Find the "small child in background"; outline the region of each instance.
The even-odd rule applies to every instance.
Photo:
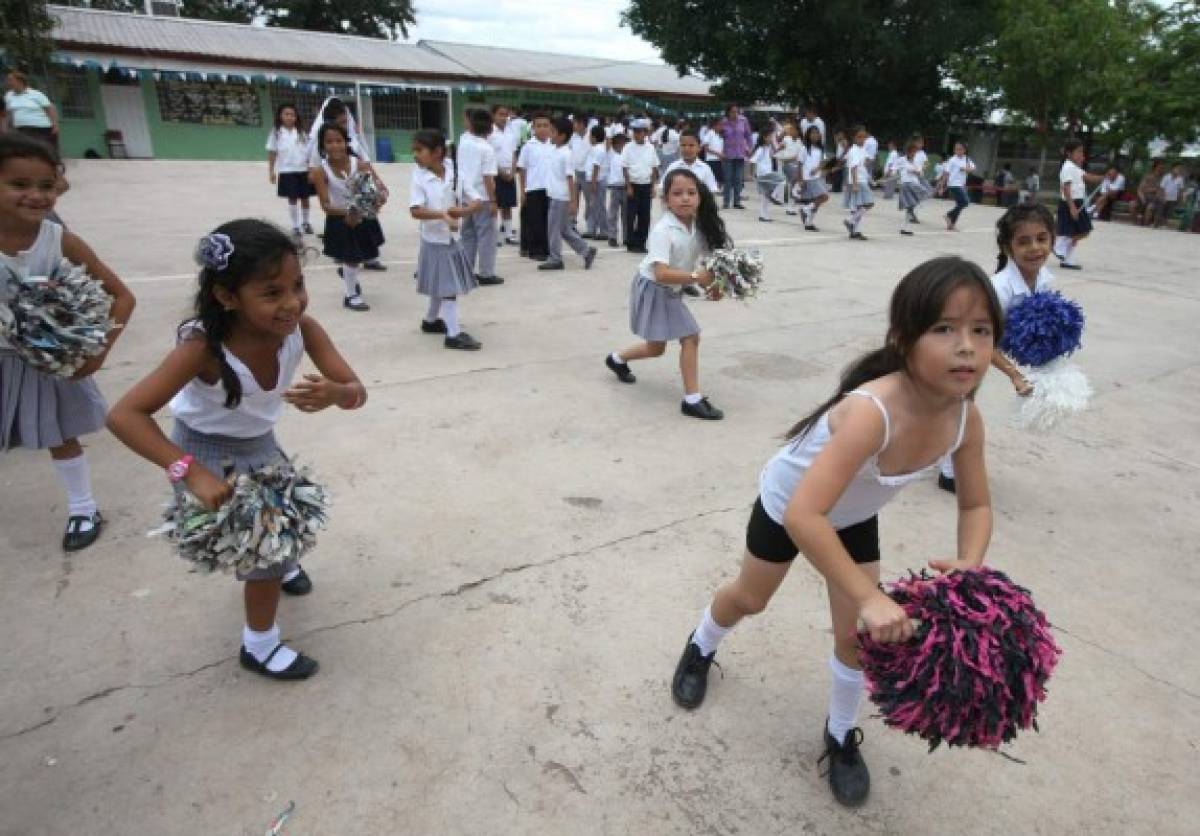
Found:
[[[521,146],[517,162],[517,166],[521,182],[521,227],[520,231],[521,255],[543,263],[548,257],[547,225],[549,204],[546,188],[549,168],[556,148],[551,141],[552,131],[549,117],[544,114],[537,114],[533,120],[533,136]]]
[[[649,233],[652,207],[659,163],[657,152],[647,140],[649,124],[647,119],[635,119],[631,126],[633,140],[625,145],[621,152],[627,200],[626,248],[631,253],[644,254]]]
[[[313,234],[313,229],[310,223],[310,198],[317,193],[309,178],[309,151],[307,134],[299,124],[297,111],[294,104],[284,103],[276,109],[274,127],[267,140],[269,179],[271,183],[277,185],[277,195],[287,200],[291,227],[294,235]]]
[[[518,206],[517,189],[515,177],[516,149],[515,132],[508,129],[510,111],[505,105],[496,105],[492,107],[493,129],[488,138],[495,154],[497,166],[497,175],[495,185],[496,202],[499,212],[498,246],[501,242],[512,245],[520,244],[512,224],[512,209]]]
[[[773,195],[784,181],[783,175],[774,170],[774,131],[769,127],[765,126],[759,133],[749,161],[753,167],[760,199],[759,222],[772,222],[770,215],[770,204],[776,201]]]
[[[622,153],[627,141],[625,133],[614,133],[609,140],[611,147],[607,155],[608,165],[607,187],[608,195],[607,223],[608,227],[608,246],[616,248],[628,239],[628,220],[625,178]]]
[[[868,137],[866,130],[860,127],[855,130],[854,140],[845,157],[845,168],[847,172],[850,218],[843,221],[852,240],[866,240],[866,236],[861,233],[859,228],[865,215],[874,205],[873,195],[870,186],[871,174],[864,144]]]
[[[589,134],[591,145],[585,164],[586,176],[584,183],[587,205],[585,214],[587,221],[585,238],[596,240],[604,240],[608,238],[608,228],[606,206],[609,163],[603,127],[597,124],[590,127]]]
[[[929,196],[929,191],[922,175],[922,167],[918,161],[919,147],[915,141],[910,141],[903,156],[892,164],[899,179],[899,208],[904,214],[900,231],[900,235],[913,235],[909,224],[917,223],[916,210],[920,203]]]
[[[1074,257],[1077,244],[1089,235],[1093,227],[1089,213],[1084,208],[1088,182],[1099,183],[1103,176],[1086,173],[1082,167],[1085,163],[1085,153],[1082,142],[1078,140],[1070,140],[1064,146],[1065,159],[1060,170],[1060,197],[1057,209],[1057,223],[1055,252],[1063,269],[1077,270],[1082,269]]]
[[[1154,226],[1158,228],[1171,220],[1178,206],[1185,183],[1183,164],[1175,163],[1171,168],[1168,174],[1164,176],[1160,182],[1160,196],[1159,205],[1156,210]]]
[[[461,207],[455,205],[452,164],[446,158],[445,138],[437,129],[423,129],[414,134],[412,150],[417,168],[413,175],[410,200],[410,216],[420,221],[421,242],[417,264],[417,293],[430,297],[429,306],[421,324],[422,333],[445,335],[444,348],[458,350],[479,350],[483,345],[460,328],[458,298],[472,292],[477,283],[460,244],[452,235],[461,218],[474,213],[479,207],[475,202]]]
[[[801,168],[801,188],[800,201],[802,208],[804,228],[808,231],[819,231],[815,224],[815,216],[820,207],[830,199],[825,184],[824,150],[821,139],[821,130],[815,125],[810,125],[805,132],[800,160]]]
[[[702,141],[704,152],[704,160],[711,170],[718,184],[718,191],[724,192],[724,173],[723,169],[724,149],[724,138],[718,128],[721,121],[721,117],[714,117],[710,122],[708,129]]]
[[[947,190],[956,204],[945,216],[947,231],[957,231],[957,222],[962,212],[970,204],[966,189],[968,175],[976,170],[974,162],[968,157],[965,142],[955,142],[953,155],[946,161],[939,179],[939,192]]]
[[[1025,203],[1036,202],[1041,187],[1040,178],[1037,168],[1031,167],[1024,181],[1024,187],[1020,193],[1019,197],[1020,203]]]
[[[885,200],[890,200],[895,194],[899,177],[898,162],[902,157],[894,140],[888,140],[887,145],[888,154],[885,161],[883,175],[883,192]]]
[[[556,271],[566,269],[561,256],[563,240],[584,260],[584,269],[590,269],[597,253],[597,249],[586,244],[571,222],[577,213],[579,192],[575,184],[574,153],[569,144],[572,134],[572,126],[569,120],[562,118],[554,122],[556,153],[549,167],[547,176],[548,216],[548,259],[537,267],[541,271]]]
[[[456,192],[461,205],[477,205],[475,211],[462,219],[461,243],[467,260],[479,285],[500,285],[505,280],[495,274],[496,254],[496,217],[498,213],[496,197],[496,180],[498,169],[494,150],[488,138],[493,128],[492,117],[486,109],[474,109],[468,112],[469,130],[463,134],[457,151],[458,169]]]
[[[712,169],[706,162],[700,159],[701,142],[696,132],[688,128],[680,135],[679,146],[681,156],[667,167],[663,174],[663,183],[670,172],[681,168],[692,172],[702,184],[706,186],[715,196],[720,188]]]
[[[573,128],[568,141],[570,152],[570,171],[578,193],[574,197],[576,209],[569,219],[569,223],[572,228],[578,229],[578,210],[583,207],[585,223],[588,217],[586,195],[583,194],[583,186],[587,181],[586,162],[591,149],[587,115],[577,114],[572,117],[570,124]]]

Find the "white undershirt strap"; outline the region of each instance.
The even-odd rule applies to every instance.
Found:
[[[880,398],[874,394],[864,389],[855,389],[847,393],[847,395],[855,395],[869,398],[876,406],[882,415],[884,423],[884,440],[882,445],[877,452],[876,456],[882,454],[887,448],[890,442],[890,416]]]

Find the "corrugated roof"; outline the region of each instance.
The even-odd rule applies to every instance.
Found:
[[[53,36],[62,48],[105,49],[122,52],[256,63],[281,67],[318,67],[354,71],[457,78],[469,77],[462,67],[432,51],[413,45],[363,37],[182,18],[150,16],[61,6],[48,7],[57,22]]]
[[[421,40],[419,44],[457,63],[477,76],[490,81],[506,81],[577,86],[590,88],[603,87],[626,92],[641,92],[693,96],[710,96],[709,82],[693,76],[680,77],[673,68],[663,65],[640,62],[615,60],[488,46],[429,40]]]

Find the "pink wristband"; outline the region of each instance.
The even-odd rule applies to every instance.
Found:
[[[189,454],[182,457],[167,467],[167,474],[169,481],[173,484],[183,480],[189,471],[191,465],[194,461],[194,457]]]

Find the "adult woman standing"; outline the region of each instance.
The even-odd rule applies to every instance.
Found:
[[[42,92],[29,87],[27,75],[19,71],[10,71],[6,78],[8,90],[4,97],[5,108],[10,127],[45,142],[57,151],[59,130],[57,113],[53,105]]]
[[[731,204],[736,208],[744,208],[741,199],[744,182],[744,166],[752,145],[750,125],[745,116],[741,115],[737,106],[731,103],[726,110],[725,118],[717,128],[724,142],[723,156],[724,184],[723,205],[727,210]]]

